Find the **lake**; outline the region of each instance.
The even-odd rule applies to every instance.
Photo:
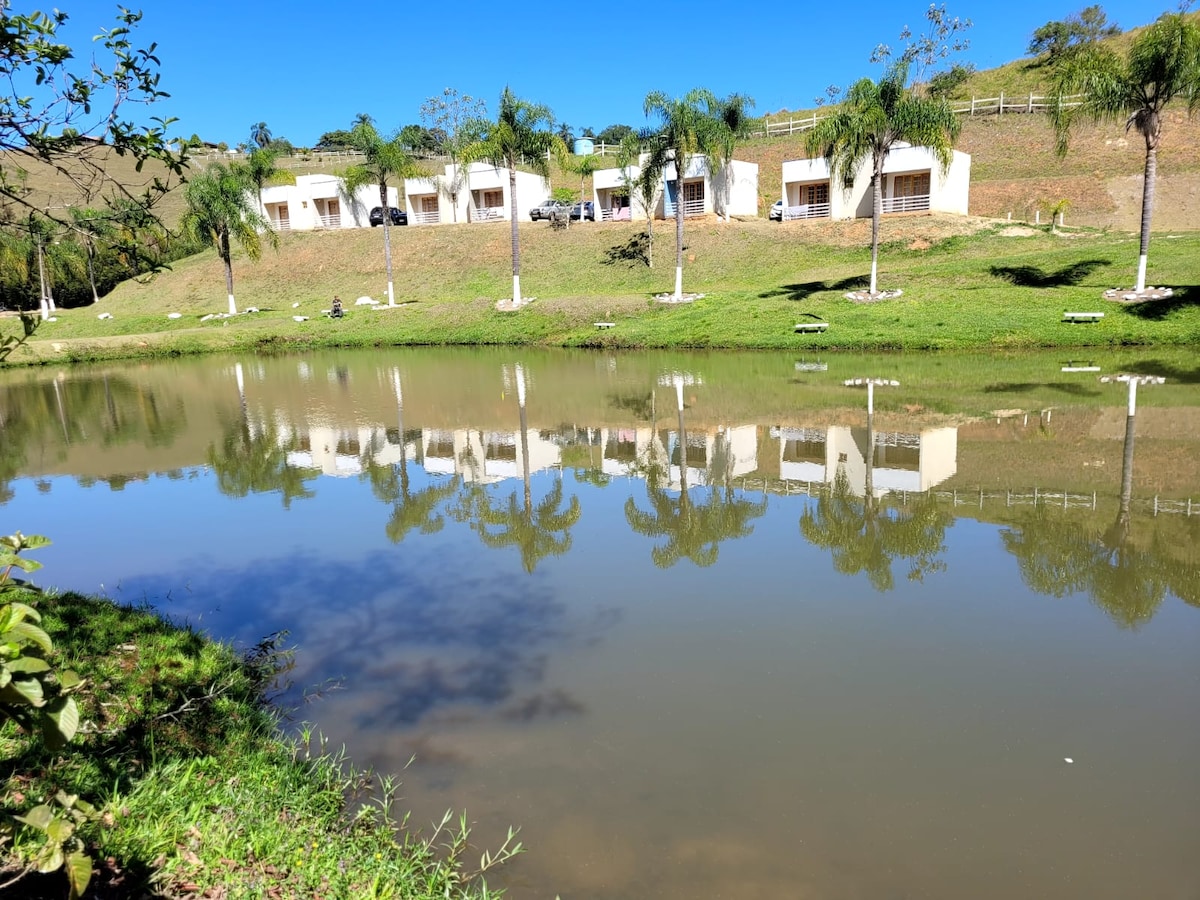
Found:
[[[480,846],[496,846],[511,823],[530,849],[491,880],[517,898],[1196,898],[1200,888],[1200,455],[1200,367],[1180,352],[859,357],[768,353],[596,353],[488,348],[351,351],[0,371],[0,528],[49,535],[39,583],[142,603],[245,647],[281,630],[297,661],[279,698],[293,728],[309,722],[360,763],[402,777],[401,802],[419,826],[466,808]],[[1099,381],[1121,371],[1166,378],[1138,386],[1132,417],[1127,383]]]

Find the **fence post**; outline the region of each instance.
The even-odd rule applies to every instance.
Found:
[[[975,111],[975,98],[976,97],[972,96],[971,101],[970,112],[970,116],[974,117]]]
[[[998,101],[998,117],[1001,117],[1003,113],[1003,106],[1004,96],[1003,91],[1000,91]]]
[[[1031,114],[1033,111],[1033,92],[1031,91],[1029,95],[1027,112]]]

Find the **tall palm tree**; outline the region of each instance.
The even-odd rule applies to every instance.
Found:
[[[807,134],[806,147],[810,154],[823,156],[829,167],[831,180],[840,180],[848,190],[858,171],[867,160],[871,162],[872,214],[872,253],[869,293],[878,294],[877,281],[880,220],[882,209],[883,167],[889,151],[899,143],[928,147],[945,174],[951,164],[953,145],[961,130],[961,121],[944,99],[916,96],[907,87],[908,63],[902,62],[891,65],[877,83],[865,77],[851,86],[844,101],[831,116],[821,121]]]
[[[347,196],[353,197],[359,188],[369,185],[378,185],[381,206],[384,212],[382,219],[387,280],[388,307],[395,306],[394,285],[390,234],[391,218],[389,214],[388,187],[389,181],[419,175],[421,171],[396,134],[387,139],[380,135],[370,117],[360,113],[356,119],[351,134],[352,146],[364,156],[363,162],[351,166],[341,174]]]
[[[251,127],[250,136],[251,143],[260,149],[265,149],[270,145],[273,136],[267,123],[263,122],[258,122]]]
[[[720,191],[715,191],[714,201],[717,213],[722,216],[727,223],[730,219],[728,207],[732,192],[733,180],[732,160],[737,144],[749,137],[755,120],[748,112],[754,107],[754,100],[747,96],[735,93],[723,99],[715,99],[708,107],[708,115],[712,120],[715,132],[712,144],[717,165],[712,173],[715,181],[718,173],[723,183]]]
[[[279,171],[276,165],[278,154],[274,151],[260,147],[251,151],[244,162],[233,164],[243,170],[246,176],[255,186],[257,192],[256,197],[261,214],[266,218],[266,210],[261,198],[264,185]]]
[[[1125,122],[1126,132],[1133,128],[1145,141],[1145,162],[1138,265],[1134,291],[1144,292],[1154,197],[1158,147],[1160,143],[1165,108],[1175,99],[1186,101],[1190,115],[1200,104],[1200,27],[1194,18],[1177,13],[1164,15],[1134,38],[1124,59],[1100,44],[1088,44],[1071,55],[1059,68],[1055,102],[1050,113],[1056,134],[1056,148],[1061,156],[1067,152],[1071,129],[1076,120]],[[1064,96],[1081,92],[1084,98],[1078,106],[1067,106]]]
[[[464,155],[468,160],[486,160],[498,167],[507,169],[509,178],[513,292],[512,301],[515,306],[521,304],[519,234],[518,229],[518,203],[516,182],[517,164],[521,162],[545,179],[549,177],[549,154],[553,153],[561,159],[566,153],[565,143],[548,129],[554,120],[549,107],[520,99],[506,86],[501,95],[496,122],[478,123],[480,138],[467,149]]]
[[[681,97],[672,98],[659,91],[650,92],[644,100],[644,111],[647,117],[657,118],[658,126],[647,135],[649,152],[642,165],[641,178],[661,180],[668,166],[673,164],[676,170],[674,208],[676,223],[676,272],[674,296],[677,302],[682,300],[682,282],[684,211],[682,181],[691,158],[699,153],[711,154],[715,146],[715,124],[705,111],[717,104],[716,98],[706,89],[694,89]],[[649,215],[653,216],[653,210],[647,210]]]
[[[181,221],[183,230],[204,246],[214,246],[225,268],[229,313],[236,314],[231,256],[233,240],[238,243],[250,259],[256,261],[261,257],[264,235],[273,247],[277,245],[278,237],[250,199],[252,185],[243,170],[215,162],[200,174],[189,178],[185,188],[184,197],[187,207]]]

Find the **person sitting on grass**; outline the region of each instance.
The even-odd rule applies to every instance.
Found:
[[[330,313],[331,318],[343,318],[343,306],[339,296],[335,295],[332,302],[332,306]]]

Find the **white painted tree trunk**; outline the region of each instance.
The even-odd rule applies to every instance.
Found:
[[[228,300],[228,310],[230,315],[234,315],[237,314],[237,309],[234,294],[229,292],[227,296]]]
[[[674,292],[676,301],[682,301],[682,280],[683,270],[682,266],[676,266],[675,284],[675,288]]]
[[[1136,282],[1134,290],[1139,293],[1145,289],[1146,272],[1148,257],[1145,253],[1139,256]]]
[[[520,283],[520,278],[519,274],[513,274],[513,302],[514,306],[519,304],[521,302]]]

